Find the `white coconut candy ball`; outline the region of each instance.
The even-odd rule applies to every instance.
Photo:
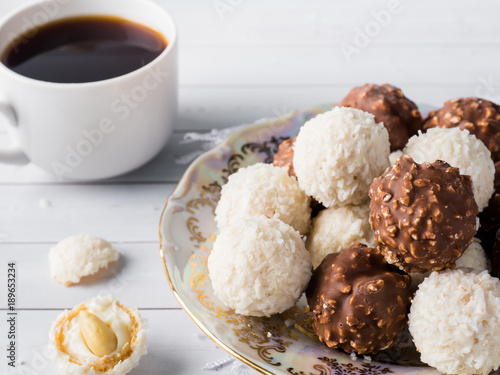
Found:
[[[338,252],[356,242],[360,242],[372,247],[376,246],[374,242],[374,234],[369,222],[369,202],[359,206],[349,205],[338,207],[332,207],[321,211],[317,217],[313,219],[310,232],[307,237],[306,246],[307,250],[311,253],[311,259],[314,268],[318,267],[326,255]]]
[[[234,174],[230,176],[227,183],[222,188],[220,200],[215,211],[215,219],[219,230],[224,230],[236,217],[263,215],[269,218],[276,218],[290,225],[303,235],[309,231],[311,213],[310,198],[300,187],[296,179],[292,177],[283,169],[269,164],[258,163],[249,167],[240,169]]]
[[[494,164],[491,158],[491,153],[481,140],[478,139],[467,130],[461,130],[458,128],[431,128],[425,133],[419,132],[419,134],[410,138],[403,152],[413,158],[417,163],[430,162],[437,160],[441,160],[445,161],[452,166],[458,168],[462,175],[468,175],[472,178],[475,197],[480,212],[487,206],[490,198],[494,191],[494,181],[495,169]]]
[[[455,263],[457,268],[461,268],[473,270],[480,272],[485,271],[491,271],[491,265],[486,253],[482,247],[481,242],[478,238],[474,238],[473,241],[458,260]],[[428,272],[426,273],[411,273],[410,275],[412,280],[411,289],[416,290],[426,277],[427,277],[432,273]]]
[[[106,240],[88,235],[79,235],[69,237],[61,241],[54,247],[50,251],[49,256],[51,275],[53,279],[64,286],[79,283],[82,277],[88,276],[96,273],[102,268],[107,267],[109,263],[116,261],[119,257],[119,252]]]
[[[500,280],[489,275],[487,271],[479,273],[475,271],[469,272],[460,269],[434,272],[421,283],[412,302],[409,318],[409,329],[415,344],[421,355],[421,360],[443,373],[450,374],[472,375],[474,374],[485,375],[500,367]]]
[[[307,251],[299,233],[290,226],[277,219],[269,219],[262,216],[257,216],[236,219],[222,230],[216,240],[208,260],[208,266],[210,277],[215,294],[225,305],[234,309],[238,314],[253,316],[270,316],[284,311],[294,306],[307,286],[312,273],[312,269],[309,252]]]
[[[387,130],[382,123],[376,123],[372,114],[356,109],[344,107],[336,107],[331,111],[321,114],[310,120],[301,128],[294,146],[294,153],[293,164],[300,187],[326,207],[339,206],[349,204],[359,204],[367,200],[369,188],[374,178],[380,176],[389,165],[390,144]]]

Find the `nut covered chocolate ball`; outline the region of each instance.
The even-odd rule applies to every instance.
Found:
[[[447,128],[452,128],[456,127],[468,130],[484,143],[491,153],[491,157],[495,162],[500,160],[500,106],[488,100],[471,97],[469,98],[462,98],[446,101],[441,109],[435,111],[431,111],[424,123],[425,130],[436,127]]]
[[[410,277],[396,267],[388,264],[378,250],[359,243],[356,243],[340,252],[327,255],[314,273],[306,292],[307,300],[314,317],[313,327],[320,340],[332,348],[340,348],[349,353],[372,354],[392,346],[406,325],[411,296],[410,289]]]
[[[474,189],[474,197],[480,212],[486,207],[494,191],[494,181],[495,169],[493,160],[491,158],[491,153],[481,141],[467,130],[461,130],[458,128],[433,128],[424,133],[419,132],[419,134],[410,138],[402,153],[412,157],[415,162],[420,163],[427,162],[431,163],[437,160],[441,160],[446,162],[452,166],[459,169],[460,173],[471,177]]]
[[[345,98],[341,101],[340,106],[356,108],[370,113],[374,115],[376,122],[382,122],[388,131],[391,147],[391,151],[402,149],[406,144],[409,138],[415,134],[422,128],[423,120],[418,108],[415,103],[407,98],[400,89],[389,84],[385,83],[381,85],[371,84],[366,84],[362,86],[353,88]]]
[[[296,138],[292,138],[294,139],[289,139],[284,141],[280,144],[277,152],[274,157],[273,164],[274,166],[284,168],[290,176],[295,177],[295,171],[293,165],[293,159],[294,153],[293,148]]]
[[[421,273],[455,267],[455,262],[470,245],[477,230],[477,221],[478,207],[474,199],[471,177],[460,175],[459,170],[440,160],[430,163],[417,164],[409,155],[403,155],[380,177],[374,180],[369,193],[371,199],[370,208],[370,222],[375,234],[375,241],[387,261],[392,264],[403,267],[406,272]]]

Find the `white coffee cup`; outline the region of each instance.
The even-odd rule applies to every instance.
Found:
[[[156,59],[139,69],[115,78],[95,82],[70,84],[47,82],[24,77],[0,63],[0,117],[7,121],[14,146],[9,149],[0,149],[0,162],[13,163],[30,162],[65,179],[93,180],[107,178],[128,172],[144,164],[155,156],[164,146],[173,128],[177,110],[177,32],[173,20],[161,7],[147,0],[51,0],[27,6],[8,15],[0,23],[0,51],[5,51],[14,38],[29,30],[54,20],[81,15],[109,15],[121,17],[147,26],[161,33],[168,40],[168,46]]]

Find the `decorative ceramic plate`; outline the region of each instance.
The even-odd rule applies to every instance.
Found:
[[[438,374],[436,370],[423,366],[419,361],[407,332],[402,334],[401,342],[395,348],[383,352],[372,358],[354,358],[342,352],[328,348],[317,339],[312,331],[310,316],[304,298],[293,308],[284,313],[267,318],[244,317],[225,307],[214,295],[208,273],[207,259],[217,234],[214,218],[214,211],[218,201],[221,187],[226,182],[229,176],[240,168],[260,162],[271,163],[281,141],[296,136],[303,123],[318,114],[332,108],[329,104],[294,113],[273,120],[252,125],[234,134],[222,145],[196,159],[187,170],[167,202],[160,224],[161,255],[171,289],[182,306],[199,327],[212,339],[224,349],[253,368],[265,374],[319,375],[340,374],[352,374],[375,375],[391,373],[396,374]]]

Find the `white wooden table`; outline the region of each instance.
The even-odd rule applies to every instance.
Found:
[[[158,225],[162,207],[186,166],[177,164],[175,160],[198,148],[200,144],[182,145],[178,143],[187,131],[202,131],[245,123],[316,104],[339,101],[353,86],[369,82],[387,82],[400,86],[411,99],[439,106],[447,98],[478,95],[500,101],[500,23],[497,19],[500,9],[498,0],[468,2],[462,1],[358,0],[288,1],[251,0],[156,0],[174,15],[180,30],[180,106],[176,130],[169,143],[159,156],[147,165],[127,175],[96,183],[64,183],[31,165],[19,167],[0,165],[0,374],[7,371],[5,349],[7,341],[6,276],[8,261],[16,261],[18,269],[18,367],[15,374],[57,374],[55,367],[46,359],[44,351],[51,323],[60,312],[98,294],[111,293],[126,305],[137,306],[150,323],[149,351],[133,374],[202,374],[205,363],[225,358],[225,352],[204,336],[176,302],[168,287],[158,252]],[[111,240],[123,255],[120,262],[112,267],[111,272],[69,288],[58,285],[49,276],[48,251],[55,243],[68,236],[81,233],[93,234]],[[27,1],[23,0],[1,0],[0,15]],[[0,125],[0,146],[8,143],[7,135]],[[230,366],[225,366],[219,374],[231,374]],[[364,38],[362,32],[372,35]]]

